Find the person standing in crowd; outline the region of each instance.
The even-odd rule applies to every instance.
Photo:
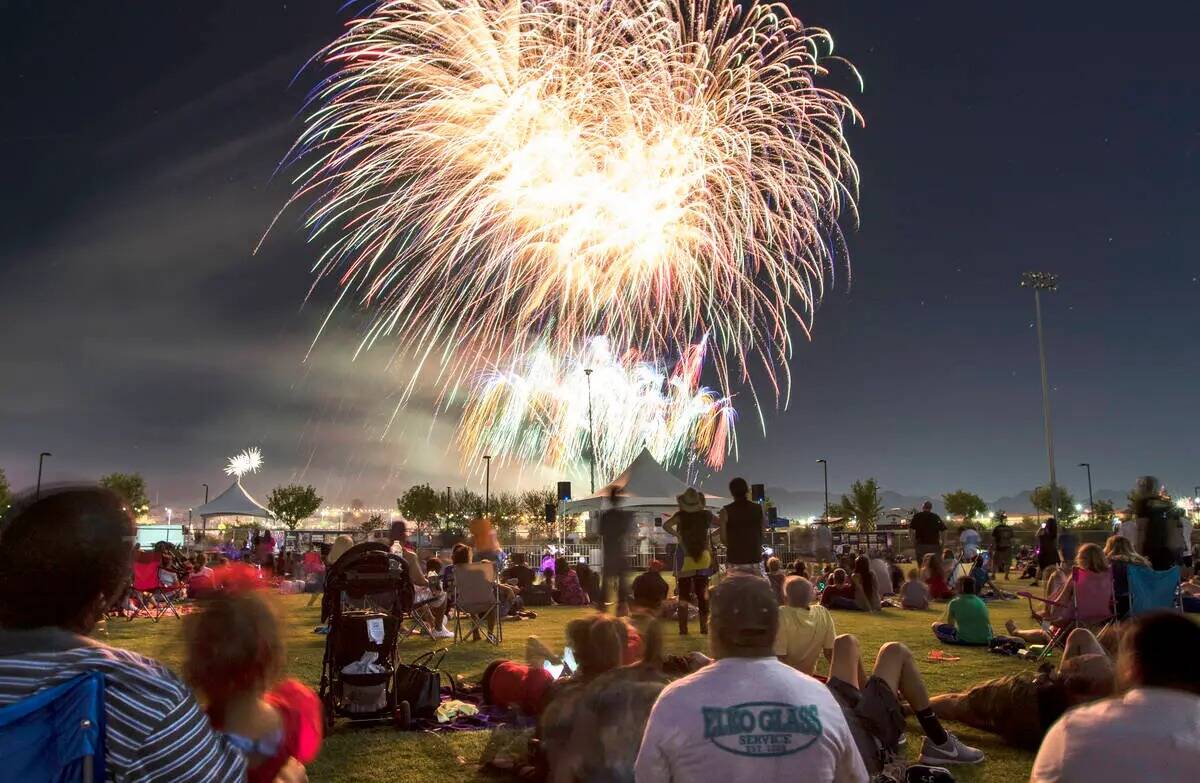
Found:
[[[941,517],[932,512],[933,506],[929,500],[923,503],[922,510],[913,515],[909,522],[909,528],[913,537],[916,553],[916,562],[923,562],[926,555],[938,553],[941,548],[941,533],[947,529]]]
[[[98,487],[76,487],[41,493],[40,498],[18,498],[0,523],[0,710],[82,674],[101,673],[104,677],[105,764],[109,778],[120,780],[243,782],[246,776],[246,757],[224,736],[213,730],[189,688],[161,663],[129,651],[110,647],[90,638],[98,621],[127,588],[137,527],[117,495]],[[285,766],[277,780],[305,781],[303,769],[294,760]]]
[[[706,509],[704,495],[690,486],[685,492],[676,497],[680,510],[665,523],[663,529],[678,539],[683,552],[683,561],[677,573],[679,630],[681,635],[688,634],[688,621],[689,603],[694,601],[699,611],[700,634],[708,634],[708,582],[713,564],[709,533],[713,523],[713,515]]]
[[[802,779],[811,783],[867,783],[867,773],[839,704],[826,687],[778,660],[773,653],[780,617],[774,594],[765,579],[726,579],[713,590],[711,647],[715,662],[665,687],[651,711],[634,768],[638,783],[682,783],[701,780],[770,782]]]
[[[781,661],[807,675],[814,674],[819,657],[823,654],[827,661],[831,660],[836,632],[833,617],[824,606],[812,605],[814,590],[811,583],[803,577],[794,576],[787,579],[784,589],[787,603],[779,608],[779,627],[775,642],[775,653]]]
[[[633,524],[632,514],[620,508],[621,502],[620,490],[616,485],[612,485],[609,492],[609,506],[599,517],[599,531],[602,538],[602,550],[603,554],[602,573],[596,594],[592,596],[598,611],[604,611],[610,586],[615,584],[615,599],[618,616],[627,613],[628,591],[626,581],[627,577],[626,560],[626,541]]]
[[[1149,560],[1154,570],[1166,570],[1179,563],[1185,549],[1180,515],[1169,501],[1163,498],[1158,480],[1152,476],[1143,476],[1137,481],[1133,503],[1133,511],[1137,524],[1137,551]]]
[[[1061,561],[1058,549],[1058,527],[1057,520],[1053,517],[1048,517],[1037,532],[1038,551],[1037,556],[1038,572],[1030,586],[1037,586],[1040,580],[1046,578],[1047,569],[1058,566]]]
[[[1003,573],[1004,579],[1008,581],[1012,558],[1013,529],[1007,522],[1007,515],[1000,514],[996,525],[992,531],[992,557],[994,573]]]
[[[1143,780],[1167,783],[1195,781],[1200,762],[1200,668],[1195,665],[1194,652],[1200,648],[1200,626],[1173,612],[1154,612],[1133,619],[1120,639],[1117,672],[1122,695],[1069,711],[1052,726],[1042,742],[1030,777],[1031,783],[1050,783],[1058,781],[1086,781],[1090,783],[1125,783]]]
[[[734,501],[721,509],[719,521],[721,543],[726,547],[726,567],[728,573],[743,573],[762,576],[763,538],[764,517],[761,505],[750,500],[749,487],[745,479],[739,477],[732,480],[728,486]]]

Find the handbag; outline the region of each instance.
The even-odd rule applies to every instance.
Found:
[[[447,650],[443,649],[420,655],[409,664],[397,663],[395,675],[395,697],[397,701],[408,701],[413,718],[433,718],[441,701],[441,683],[442,673],[439,668],[443,661]],[[454,679],[447,674],[451,689],[452,697],[456,697]]]

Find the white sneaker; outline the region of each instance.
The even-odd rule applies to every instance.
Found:
[[[925,737],[920,758],[920,763],[938,766],[961,764],[976,764],[984,761],[985,755],[981,750],[966,745],[959,740],[952,733],[948,733],[948,741],[943,745],[935,745],[931,739]]]

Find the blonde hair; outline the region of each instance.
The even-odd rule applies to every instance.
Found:
[[[1107,540],[1104,549],[1104,555],[1110,560],[1121,560],[1144,565],[1149,563],[1143,557],[1135,552],[1131,541],[1126,537],[1119,535],[1112,535]]]
[[[767,561],[766,566],[768,571],[772,572],[780,570],[783,565],[778,557],[772,556]]]
[[[811,582],[802,576],[792,576],[785,581],[784,588],[788,606],[795,607],[805,607],[811,605],[814,591]]]
[[[1093,573],[1102,573],[1108,569],[1108,563],[1104,553],[1098,545],[1091,543],[1081,545],[1076,556],[1076,566]]]
[[[353,538],[347,534],[342,534],[337,537],[330,550],[327,561],[330,565],[334,564],[347,551],[354,546]]]

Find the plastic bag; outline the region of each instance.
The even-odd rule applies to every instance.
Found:
[[[378,652],[367,651],[363,653],[360,659],[344,666],[341,671],[345,674],[375,674],[386,673],[387,669],[376,662],[378,658]]]

